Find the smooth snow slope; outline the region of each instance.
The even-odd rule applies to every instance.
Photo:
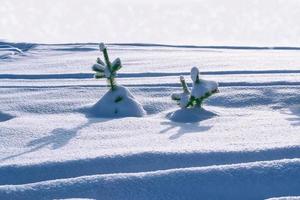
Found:
[[[259,199],[300,195],[300,164],[300,51],[296,49],[282,49],[190,47],[146,45],[107,45],[112,58],[118,57],[122,59],[124,67],[120,70],[117,82],[126,86],[143,106],[148,115],[142,118],[124,118],[116,119],[94,118],[90,117],[89,110],[107,90],[105,81],[93,79],[92,64],[100,53],[96,44],[35,45],[13,43],[6,43],[14,48],[29,47],[20,54],[12,54],[0,60],[0,199],[28,199],[79,198],[110,199]],[[170,98],[171,93],[180,92],[179,76],[184,75],[188,80],[190,68],[195,65],[199,67],[204,79],[218,81],[220,86],[220,93],[213,96],[205,103],[205,108],[213,114],[198,123],[176,123],[169,120],[167,116],[179,107]]]

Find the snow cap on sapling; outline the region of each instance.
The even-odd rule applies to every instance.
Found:
[[[171,96],[172,100],[173,100],[177,101],[178,105],[182,108],[186,108],[189,102],[190,94],[190,92],[185,80],[183,76],[180,76],[180,81],[183,91],[182,93],[173,93]]]
[[[101,65],[105,66],[105,63],[98,57],[96,61],[96,63]]]
[[[193,67],[191,70],[191,78],[194,83],[199,82],[199,71],[197,67]]]
[[[190,92],[185,80],[186,79],[182,76],[180,76],[180,80],[184,93],[185,93],[189,94]]]
[[[180,97],[179,106],[182,108],[186,108],[187,107],[189,103],[190,95],[189,93],[182,93]]]
[[[200,108],[204,100],[211,96],[213,94],[217,92],[218,92],[218,83],[214,81],[210,81],[201,79],[200,81],[199,76],[199,71],[197,67],[193,67],[191,70],[191,78],[193,81],[193,85],[191,95],[191,104]]]
[[[104,43],[100,43],[99,45],[100,51],[104,51],[106,48],[105,44]]]
[[[94,71],[99,72],[104,72],[105,68],[106,68],[105,65],[102,65],[97,63],[93,65],[92,68]]]

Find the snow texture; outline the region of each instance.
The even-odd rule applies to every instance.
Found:
[[[12,115],[0,112],[0,122],[9,120],[13,118],[13,116]]]
[[[191,78],[193,82],[196,82],[197,78],[199,78],[199,71],[197,67],[193,67],[191,70]]]
[[[99,53],[98,43],[48,45],[44,44],[2,43],[22,50],[22,54],[16,54],[0,60],[0,199],[99,199],[125,200],[146,199],[224,199],[237,200],[242,199],[295,198],[300,196],[300,69],[300,49],[279,48],[275,49],[251,47],[247,48],[212,48],[133,44],[121,45],[107,45],[111,57],[120,56],[125,67],[118,75],[118,83],[129,89],[122,88],[112,95],[107,95],[107,82],[94,79],[90,67]],[[208,81],[217,81],[222,92],[211,96],[205,103],[205,110],[186,109],[174,112],[179,107],[170,100],[170,94],[183,92],[178,78],[181,75],[190,80],[190,66],[200,66],[201,78]],[[102,118],[115,113],[109,104],[117,107],[122,104],[126,105],[117,112],[141,114],[141,110],[137,109],[133,112],[131,104],[144,109],[148,113],[144,117]],[[196,122],[180,123],[174,121],[188,120],[192,113],[199,117]],[[118,95],[114,94],[122,94],[125,98],[117,104],[113,102]],[[140,102],[138,106],[133,102]]]
[[[193,97],[198,98],[204,97],[207,94],[209,94],[217,90],[218,88],[218,83],[214,81],[210,81],[204,80],[199,78],[199,71],[197,67],[193,67],[191,70],[191,78],[193,82],[193,88],[192,86],[191,96],[195,96]],[[196,81],[198,80],[199,82]]]
[[[141,104],[136,101],[134,97],[127,88],[126,88],[122,86],[117,86],[114,90],[110,90],[91,108],[90,112],[93,116],[98,117],[108,118],[121,117],[141,117],[145,115],[146,113]]]
[[[285,197],[279,197],[269,198],[265,200],[300,200],[300,196],[287,196]]]
[[[203,97],[208,93],[212,93],[212,92],[217,90],[218,88],[218,83],[214,81],[209,81],[201,79],[199,83],[193,83],[193,87],[191,93],[191,95],[197,98],[199,98]]]
[[[185,92],[181,94],[180,97],[180,106],[181,108],[185,108],[188,104],[190,98],[190,94],[189,93],[185,93]]]

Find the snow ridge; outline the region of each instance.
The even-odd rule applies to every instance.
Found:
[[[57,180],[14,186],[10,185],[0,186],[0,197],[4,199],[9,198],[19,199],[42,198],[50,199],[55,198],[72,198],[76,193],[76,197],[86,198],[117,199],[162,199],[191,199],[195,198],[224,199],[257,199],[283,195],[283,194],[300,195],[297,191],[300,186],[299,180],[300,160],[296,159],[288,160],[280,160],[264,162],[256,162],[248,164],[240,164],[178,169],[150,172],[123,174],[101,175],[85,176],[76,178]],[[266,193],[265,187],[273,188]]]

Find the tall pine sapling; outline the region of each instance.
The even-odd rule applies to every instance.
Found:
[[[121,85],[117,85],[116,80],[115,81],[117,71],[122,67],[121,60],[118,58],[111,62],[110,62],[108,54],[107,49],[103,43],[99,44],[100,50],[103,54],[104,58],[104,62],[99,58],[97,58],[97,63],[92,66],[92,69],[96,72],[94,77],[98,79],[102,78],[106,78],[108,83],[108,87],[110,88],[92,108],[91,111],[92,115],[98,117],[107,117],[111,118],[120,117],[140,117],[145,116],[146,112],[141,105],[130,92],[127,88]]]
[[[96,72],[95,77],[97,79],[106,78],[109,86],[111,90],[115,90],[117,86],[115,79],[116,75],[116,73],[122,66],[120,58],[116,58],[112,63],[110,62],[106,46],[102,43],[100,43],[99,47],[101,52],[103,53],[105,63],[98,57],[96,62],[97,63],[93,65],[92,69]]]

